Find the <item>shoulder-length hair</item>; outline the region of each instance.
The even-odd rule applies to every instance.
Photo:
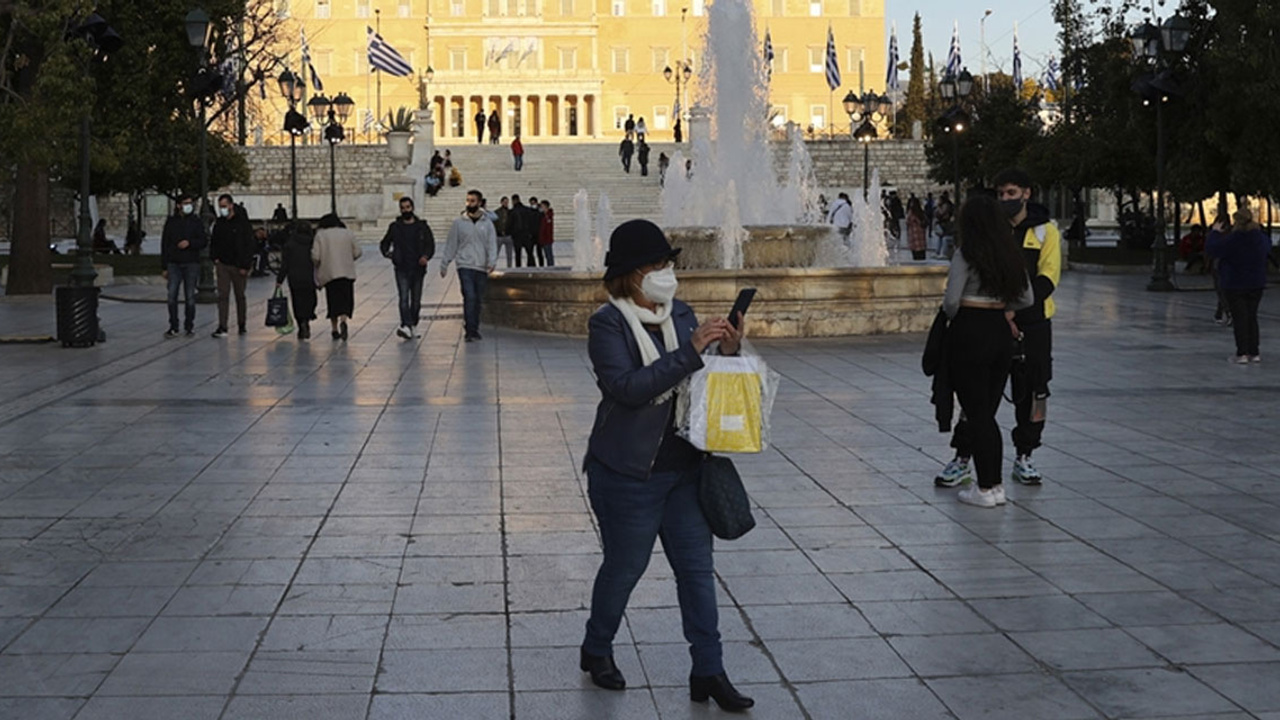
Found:
[[[1022,296],[1029,282],[1020,249],[1016,243],[1009,222],[995,199],[986,195],[975,195],[966,200],[960,208],[958,219],[959,246],[965,260],[978,274],[982,291],[1007,303],[1013,302]]]

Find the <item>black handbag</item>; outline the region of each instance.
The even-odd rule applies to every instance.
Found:
[[[290,325],[289,305],[289,300],[278,287],[274,295],[267,301],[267,310],[265,326],[278,328]]]
[[[749,499],[741,479],[732,461],[726,457],[710,455],[701,464],[698,491],[699,504],[712,532],[716,537],[727,540],[734,540],[744,535],[756,526],[756,522],[751,512]]]

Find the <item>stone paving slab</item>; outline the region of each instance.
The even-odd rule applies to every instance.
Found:
[[[256,325],[271,281],[251,281],[251,333],[213,341],[213,307],[200,306],[196,338],[163,341],[165,310],[153,304],[103,301],[108,343],[84,351],[25,344],[0,349],[0,718],[91,718],[700,718],[716,714],[686,697],[687,662],[672,575],[659,549],[637,589],[616,649],[630,689],[612,694],[592,687],[575,664],[600,549],[580,467],[597,397],[582,339],[486,328],[481,344],[461,343],[456,279],[428,275],[422,339],[396,339],[394,284],[385,262],[370,253],[360,263],[351,341],[335,344],[322,332],[309,344]],[[1059,290],[1054,390],[1045,447],[1036,454],[1046,485],[1009,488],[1010,505],[995,511],[962,506],[930,480],[950,452],[933,420],[917,335],[758,343],[783,379],[770,451],[737,462],[756,505],[758,529],[716,553],[728,672],[756,701],[760,718],[1280,718],[1280,485],[1280,453],[1272,442],[1280,382],[1269,364],[1229,367],[1230,331],[1211,323],[1211,294],[1148,295],[1136,278],[1069,275]],[[50,299],[2,298],[0,324],[6,334],[49,333],[54,315]],[[1262,343],[1280,333],[1280,315],[1263,302]]]

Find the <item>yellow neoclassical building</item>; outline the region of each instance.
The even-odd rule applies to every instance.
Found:
[[[437,139],[476,138],[474,115],[496,111],[503,120],[503,139],[518,131],[527,139],[562,140],[618,139],[627,116],[643,117],[653,140],[670,140],[677,105],[676,84],[662,73],[683,59],[693,64],[692,87],[682,87],[681,108],[687,109],[695,93],[707,17],[707,0],[278,0],[280,9],[308,38],[313,65],[329,96],[346,91],[358,107],[348,125],[362,131],[365,115],[381,107],[381,117],[398,107],[418,107],[420,79],[382,76],[381,102],[366,54],[368,27],[380,27],[381,36],[420,73],[430,67],[433,72],[425,90],[434,111]],[[887,48],[883,0],[754,0],[758,37],[742,39],[762,49],[766,28],[775,50],[770,95],[772,121],[820,128],[849,125],[839,102],[846,90],[859,90],[861,77],[866,89],[884,90]],[[825,46],[829,25],[833,30],[844,85],[835,93],[834,117],[825,77]],[[275,116],[268,120],[271,129],[280,124]],[[283,108],[273,97],[277,115]]]

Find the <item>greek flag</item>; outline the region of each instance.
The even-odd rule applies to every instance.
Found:
[[[226,101],[230,101],[235,98],[238,87],[238,78],[240,62],[238,43],[238,37],[234,33],[229,38],[225,57],[218,67],[222,77],[221,93]]]
[[[841,83],[841,77],[836,50],[833,31],[830,25],[829,28],[826,49],[826,57],[825,68],[826,78],[829,89],[833,91],[840,87]]]
[[[310,53],[309,47],[304,28],[301,31],[301,45],[302,63],[310,74],[315,92],[322,93],[324,88],[322,80],[316,71],[314,67]]]
[[[407,77],[413,75],[412,67],[404,57],[382,39],[371,27],[367,27],[368,47],[367,51],[368,59],[371,69],[381,71],[397,77]]]
[[[962,69],[962,62],[958,24],[956,20],[953,26],[953,32],[947,62],[944,71],[944,76],[949,75],[953,77],[958,77]]]
[[[1015,24],[1013,42],[1013,67],[1012,72],[1014,85],[1017,92],[1021,94],[1023,83],[1022,60],[1018,40],[1017,27]]]
[[[1059,88],[1059,82],[1058,78],[1059,68],[1057,60],[1051,57],[1041,79],[1041,84],[1046,90],[1057,91]]]
[[[767,77],[771,77],[772,67],[772,63],[774,59],[774,51],[770,33],[767,28],[764,43],[763,53],[766,69]]]
[[[372,129],[375,120],[374,113],[371,109],[366,109],[362,110],[364,116],[362,126],[363,132],[368,133]]]
[[[889,36],[889,68],[884,77],[884,87],[892,94],[898,93],[898,23],[893,23],[893,31]]]

